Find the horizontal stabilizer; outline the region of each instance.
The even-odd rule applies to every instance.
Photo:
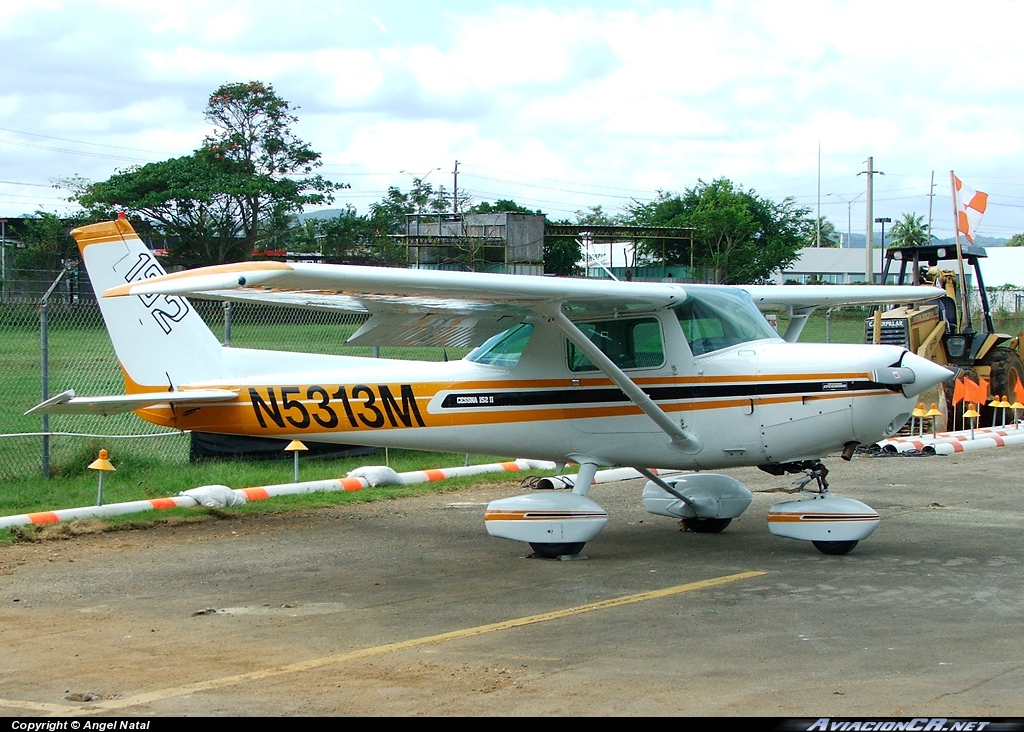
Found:
[[[157,404],[194,405],[234,401],[238,395],[236,391],[221,389],[204,389],[200,390],[152,392],[132,394],[88,397],[76,397],[74,390],[69,390],[49,399],[27,411],[26,414],[87,414],[108,416],[114,414],[129,412]]]

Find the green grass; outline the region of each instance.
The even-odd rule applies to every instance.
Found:
[[[196,486],[218,483],[234,488],[292,482],[292,461],[215,461],[187,463],[188,438],[168,431],[168,437],[137,439],[51,436],[51,479],[41,478],[41,437],[0,438],[0,516],[96,504],[97,475],[85,467],[106,447],[117,469],[104,479],[104,503],[111,503],[169,496]],[[119,393],[124,388],[121,373],[96,308],[57,305],[49,313],[49,395],[74,387],[79,394]],[[41,430],[41,417],[22,414],[41,399],[39,309],[34,306],[0,306],[0,434],[35,433]],[[232,328],[232,344],[239,347],[372,356],[373,348],[349,348],[344,342],[359,325],[358,318],[280,309],[273,311],[237,308]],[[465,455],[393,451],[346,460],[300,459],[302,481],[342,477],[356,466],[387,463],[397,471],[464,465]],[[430,490],[435,491],[474,482],[508,479],[508,475],[500,474],[416,486],[369,489],[354,493],[339,492],[286,497],[253,503],[240,510],[247,512],[266,512],[309,506],[380,499]],[[106,418],[51,415],[50,431],[105,434],[142,434],[163,431],[129,414]],[[437,360],[462,357],[466,350],[444,352],[441,348],[381,348],[381,357]],[[216,335],[222,335],[222,312],[216,303],[205,315]],[[0,531],[0,542],[12,540],[10,531]],[[182,511],[145,513],[158,518]],[[474,457],[473,464],[495,461],[488,457]]]

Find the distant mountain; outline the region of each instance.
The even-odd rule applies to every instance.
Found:
[[[983,247],[1002,247],[1007,243],[1008,239],[982,236],[979,235],[974,242]],[[847,245],[845,232],[843,232],[844,248],[848,248],[861,249],[865,247],[865,234],[851,233],[850,238],[850,244]],[[936,239],[937,243],[944,244],[955,245],[955,237],[951,237],[943,239]],[[880,245],[877,232],[873,243],[876,248]],[[887,232],[886,241],[885,243],[886,247],[891,246],[891,241]]]
[[[296,216],[300,223],[308,219],[319,220],[327,220],[336,218],[347,213],[347,209],[324,209],[300,213]]]

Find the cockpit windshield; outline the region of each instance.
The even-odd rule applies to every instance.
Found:
[[[525,323],[520,323],[490,338],[466,356],[467,360],[481,364],[509,367],[516,365],[533,332],[533,325]]]
[[[691,285],[686,287],[687,300],[674,308],[685,337],[694,355],[698,356],[749,341],[780,338],[776,332],[746,294],[741,291],[722,288],[707,288]]]

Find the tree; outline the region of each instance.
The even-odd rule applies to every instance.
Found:
[[[55,214],[37,210],[34,217],[25,219],[21,239],[24,246],[13,250],[15,268],[21,271],[42,271],[54,276],[64,268],[66,262],[79,259],[78,247],[68,233],[77,222],[66,222]]]
[[[109,215],[120,210],[158,222],[168,237],[172,256],[177,262],[191,265],[210,264],[247,259],[260,242],[273,246],[288,215],[306,206],[330,203],[334,191],[342,187],[310,173],[320,164],[320,155],[294,136],[291,127],[297,120],[289,103],[277,96],[270,85],[259,82],[224,84],[210,96],[205,116],[215,129],[194,154],[117,172],[106,181],[84,185],[79,179],[66,182],[73,192],[72,198],[92,213]]]
[[[72,198],[94,214],[112,217],[120,210],[157,222],[168,240],[171,259],[177,263],[192,265],[211,264],[247,259],[252,250],[247,244],[244,234],[241,205],[237,197],[228,191],[231,186],[224,178],[220,162],[201,149],[192,155],[132,168],[115,174],[105,181],[93,183]]]
[[[814,224],[808,219],[809,209],[797,206],[791,198],[776,202],[759,197],[754,191],[737,186],[727,179],[722,178],[709,183],[702,181],[682,194],[660,191],[655,201],[630,208],[630,223],[637,226],[688,227],[694,230],[693,252],[681,242],[672,242],[663,250],[667,263],[714,269],[715,283],[746,283],[764,281],[775,271],[786,266],[796,259],[800,248],[809,240]],[[641,243],[642,252],[656,259],[662,258],[661,243],[656,251]]]
[[[544,271],[547,274],[566,277],[577,276],[582,273],[579,263],[583,256],[580,242],[574,238],[545,236],[543,251]]]
[[[1013,247],[1024,246],[1024,233],[1018,233],[1011,236],[1004,246]]]
[[[323,254],[328,262],[335,263],[387,266],[397,266],[407,263],[407,250],[385,231],[379,228],[376,221],[369,217],[357,214],[354,208],[349,207],[340,215],[331,219],[306,220],[306,226],[310,228],[318,251]]]
[[[321,205],[333,200],[331,193],[339,187],[317,175],[311,176],[312,170],[321,165],[320,155],[295,136],[291,128],[298,120],[291,105],[274,92],[272,85],[257,81],[224,84],[211,94],[204,116],[214,127],[214,133],[204,139],[204,149],[221,164],[222,182],[238,203],[244,247],[250,252],[255,248],[260,222],[282,214],[301,210],[304,205]]]
[[[432,185],[421,178],[413,178],[413,188],[407,193],[395,186],[391,186],[382,200],[370,205],[371,217],[390,234],[403,234],[406,230],[406,216],[412,214],[445,213],[451,211],[451,200],[442,185],[435,190]],[[463,205],[469,206],[469,197],[460,195],[460,210],[464,210]]]
[[[912,213],[904,213],[903,218],[892,225],[889,240],[889,245],[895,247],[923,246],[928,244],[932,238],[928,230],[929,226],[923,223],[923,216],[916,216]]]
[[[539,208],[535,211],[520,205],[514,201],[509,199],[499,199],[492,204],[488,202],[482,202],[463,210],[468,214],[512,213],[539,214],[543,213]]]
[[[623,217],[619,215],[610,215],[604,212],[601,205],[590,206],[586,211],[581,210],[575,211],[576,219],[576,224],[582,226],[611,226],[618,225],[623,223]]]
[[[836,248],[841,245],[841,239],[833,223],[824,217],[820,217],[817,223],[812,220],[810,232],[810,239],[806,245],[810,247],[818,247],[818,227],[820,224],[820,244],[822,248],[827,247]]]

